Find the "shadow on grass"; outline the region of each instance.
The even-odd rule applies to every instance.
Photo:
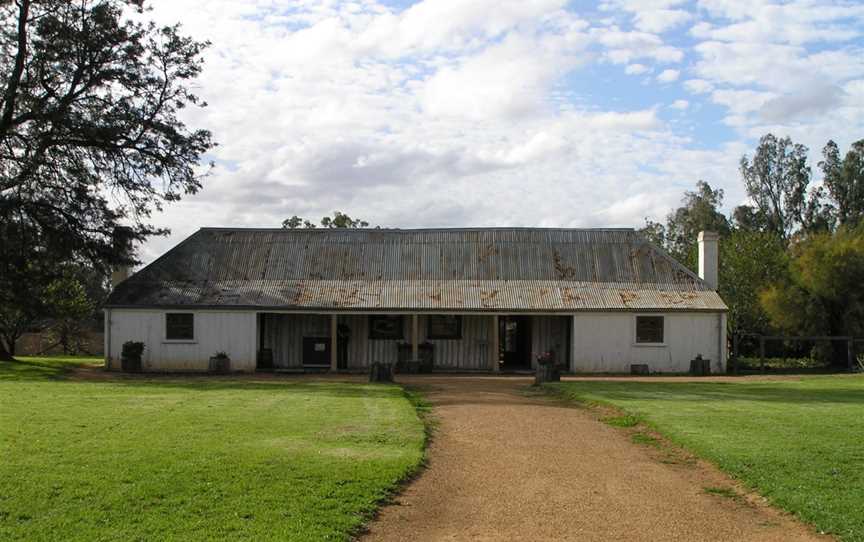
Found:
[[[306,376],[271,377],[265,380],[254,380],[255,376],[217,376],[196,374],[182,375],[161,375],[109,373],[95,367],[86,360],[38,358],[9,362],[0,362],[0,382],[58,382],[82,385],[119,387],[144,391],[167,390],[185,390],[194,392],[233,391],[279,391],[309,393],[332,397],[390,398],[399,396],[400,392],[396,386],[369,384],[361,382],[321,381],[312,380]],[[75,369],[91,366],[91,374],[74,373]]]
[[[716,401],[778,402],[791,404],[812,403],[849,403],[864,404],[864,377],[819,377],[797,381],[786,381],[747,383],[703,383],[683,382],[679,383],[625,382],[608,382],[568,383],[552,385],[565,393],[581,397],[597,394],[611,400],[668,401],[672,402],[689,401],[699,402]]]
[[[400,388],[395,386],[354,382],[302,381],[288,378],[269,381],[251,381],[240,379],[227,379],[211,380],[206,377],[193,377],[187,380],[143,379],[119,379],[92,383],[143,389],[184,390],[196,392],[227,391],[235,391],[306,392],[333,397],[391,398],[400,396]]]
[[[11,361],[0,361],[0,381],[30,381],[61,380],[73,369],[94,364],[92,358],[35,358],[31,359],[18,359]]]

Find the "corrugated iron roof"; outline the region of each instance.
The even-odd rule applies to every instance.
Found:
[[[719,295],[691,272],[631,229],[552,229],[502,228],[414,230],[351,230],[219,229],[203,228],[120,285],[112,293],[106,306],[260,307],[274,309],[352,310],[507,311],[662,310],[727,310]]]

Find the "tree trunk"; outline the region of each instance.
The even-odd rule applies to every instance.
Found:
[[[11,349],[11,352],[5,345],[3,340],[0,340],[0,361],[15,361],[14,356],[14,348]]]

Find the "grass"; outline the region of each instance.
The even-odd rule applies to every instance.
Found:
[[[602,421],[610,426],[622,428],[629,428],[637,426],[641,421],[639,417],[631,414],[626,414],[619,416],[610,416],[602,418]]]
[[[271,540],[345,540],[358,530],[398,485],[418,467],[423,457],[424,427],[409,397],[397,386],[277,379],[260,381],[238,378],[121,378],[104,381],[83,381],[66,378],[69,367],[98,361],[77,358],[44,358],[0,365],[0,540]]]
[[[739,502],[743,501],[742,497],[737,493],[733,489],[725,487],[706,487],[702,490],[707,494],[725,498]]]
[[[661,443],[658,439],[651,435],[646,433],[640,432],[636,432],[631,435],[631,441],[637,444],[655,447],[659,447]]]
[[[55,380],[62,379],[68,370],[76,367],[87,366],[101,366],[103,362],[102,358],[84,357],[53,357],[49,358],[31,357],[19,357],[17,362],[0,362],[0,383],[7,381],[36,380]]]
[[[820,376],[791,380],[726,382],[720,383],[610,381],[567,382],[549,385],[574,400],[615,406],[678,444],[715,464],[780,507],[815,525],[821,531],[834,534],[847,541],[864,541],[864,376]]]

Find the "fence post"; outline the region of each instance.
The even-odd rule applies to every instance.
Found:
[[[763,375],[765,372],[765,338],[763,334],[759,336],[760,360],[760,371]]]
[[[855,360],[854,343],[854,338],[850,337],[847,343],[847,361],[849,373],[854,371]]]

